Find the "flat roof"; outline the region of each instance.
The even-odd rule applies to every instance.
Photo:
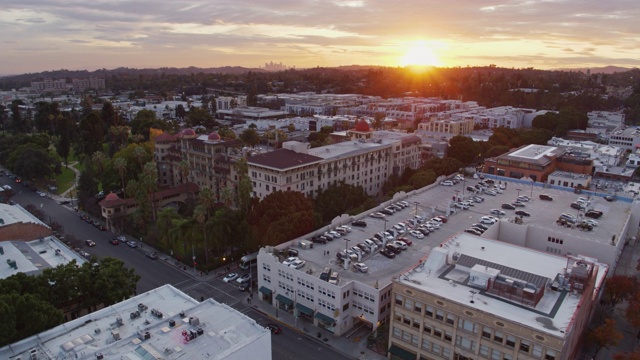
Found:
[[[30,275],[35,275],[47,268],[52,268],[69,263],[74,260],[80,265],[87,261],[53,236],[49,236],[42,239],[27,241],[6,241],[0,242],[3,252],[0,256],[0,262],[4,264],[10,260],[15,262],[16,268],[5,265],[0,268],[0,278],[7,278],[18,273],[24,273]]]
[[[566,257],[562,257],[465,233],[462,233],[440,247],[434,249],[428,257],[413,269],[401,275],[397,281],[403,284],[424,291],[484,312],[493,314],[498,317],[530,327],[542,332],[562,338],[571,325],[571,321],[582,297],[593,294],[580,295],[561,288],[558,292],[546,286],[558,280],[558,274],[566,274],[565,270],[570,263]],[[481,290],[482,287],[472,285],[471,273],[475,271],[482,276],[504,276],[507,281],[519,281],[532,289],[536,288],[544,290],[544,294],[535,307],[527,305]],[[596,288],[602,283],[606,274],[607,265],[599,263],[593,259],[584,258],[584,263],[592,263],[598,267]],[[477,263],[482,268],[494,271],[480,271],[476,268],[469,269],[466,267]],[[471,262],[460,264],[464,259],[475,259]],[[456,258],[460,266],[455,265]]]
[[[103,354],[105,359],[124,359],[129,360],[150,359],[224,359],[260,339],[264,339],[270,345],[270,332],[248,317],[225,304],[221,304],[212,299],[199,302],[171,285],[165,285],[150,291],[58,326],[54,328],[7,346],[0,348],[0,359],[12,359],[20,354],[24,360],[33,348],[38,352],[38,359],[55,359],[68,358],[95,359],[97,354]],[[270,359],[271,348],[252,348],[254,352],[264,352],[263,357]],[[192,339],[188,339],[192,332],[197,336]]]
[[[19,205],[11,205],[0,203],[0,220],[2,221],[1,226],[9,225],[15,223],[36,223],[44,226],[48,226],[45,224],[36,217],[27,211]]]
[[[515,151],[508,154],[510,156],[523,158],[531,160],[537,160],[542,158],[546,156],[551,156],[555,155],[558,149],[557,147],[532,144],[519,149]]]
[[[354,154],[361,153],[367,153],[370,151],[390,147],[388,140],[386,143],[383,139],[380,143],[372,142],[361,142],[357,140],[355,141],[346,141],[325,146],[309,149],[308,154],[325,160],[330,159],[353,156]]]

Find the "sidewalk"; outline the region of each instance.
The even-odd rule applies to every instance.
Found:
[[[274,321],[289,326],[302,335],[326,344],[347,357],[353,359],[382,360],[387,358],[385,356],[373,351],[367,347],[367,337],[369,330],[361,330],[357,332],[349,338],[343,336],[337,337],[325,330],[314,326],[312,321],[301,317],[295,318],[293,314],[282,309],[278,309],[266,302],[260,299],[257,291],[254,291],[249,305]]]

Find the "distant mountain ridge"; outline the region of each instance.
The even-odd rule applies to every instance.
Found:
[[[606,66],[602,67],[580,68],[564,68],[552,69],[558,71],[576,71],[584,73],[587,73],[589,70],[591,74],[595,74],[599,73],[604,74],[612,74],[618,72],[623,72],[635,69],[635,67],[631,67],[627,68],[628,67],[610,66]]]

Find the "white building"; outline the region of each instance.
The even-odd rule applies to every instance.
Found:
[[[557,256],[464,233],[433,249],[430,255],[411,269],[401,274],[393,286],[393,301],[390,336],[390,359],[428,358],[437,359],[530,359],[563,360],[576,359],[580,339],[599,300],[608,266],[586,256]]]
[[[241,360],[255,357],[259,354],[260,359],[271,359],[271,332],[243,314],[225,304],[221,304],[211,299],[199,302],[169,284],[68,322],[0,349],[0,358],[9,360],[28,359],[50,360],[59,359],[158,359],[175,360],[179,359],[200,360],[210,359]]]

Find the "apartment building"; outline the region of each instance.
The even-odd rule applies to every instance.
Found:
[[[159,185],[168,187],[172,187],[189,182],[194,184],[201,188],[206,187],[211,188],[220,202],[223,188],[233,188],[238,179],[234,164],[243,154],[242,150],[243,144],[239,139],[222,139],[216,131],[209,134],[198,135],[191,129],[186,129],[175,135],[162,134],[155,138],[154,158],[157,164]]]
[[[575,359],[579,350],[579,342],[601,293],[608,266],[591,258],[578,255],[557,256],[464,233],[433,249],[429,255],[415,266],[400,275],[393,285],[392,298],[389,359],[445,359],[468,360],[482,359],[521,360],[537,359],[556,360]]]
[[[252,156],[247,159],[249,173],[253,186],[254,196],[262,198],[275,191],[300,191],[311,197],[332,185],[342,181],[355,186],[360,186],[370,195],[375,195],[380,192],[385,181],[393,174],[400,175],[408,168],[417,168],[420,164],[420,138],[411,134],[392,132],[373,132],[365,121],[361,120],[354,129],[347,131],[347,137],[351,140],[312,149],[307,144],[293,141],[283,143],[283,148],[267,153]]]

